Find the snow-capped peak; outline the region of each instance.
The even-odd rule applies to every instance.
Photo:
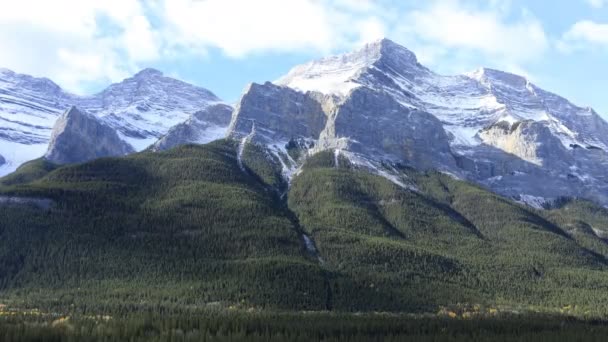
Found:
[[[503,71],[485,67],[482,67],[477,69],[472,72],[466,73],[464,75],[477,81],[483,84],[491,84],[496,82],[500,82],[512,85],[513,86],[529,86],[531,83],[526,77],[515,74],[508,72]]]
[[[138,72],[132,77],[135,78],[146,78],[158,76],[163,76],[163,72],[153,68],[145,68]]]
[[[323,58],[294,67],[285,76],[274,82],[279,85],[284,85],[302,91],[318,91],[327,94],[345,95],[351,90],[359,86],[358,76],[365,70],[381,60],[405,62],[417,64],[417,59],[414,53],[388,39],[385,38],[366,44],[361,48],[352,52]]]
[[[46,150],[51,134],[51,129],[58,118],[64,111],[74,105],[102,121],[117,131],[120,137],[137,150],[145,149],[166,133],[172,127],[186,120],[194,113],[222,101],[206,89],[166,76],[159,70],[148,68],[118,83],[113,84],[97,94],[86,96],[79,96],[66,92],[49,79],[16,73],[8,69],[0,69],[0,156],[6,161],[0,165],[0,176],[13,171],[24,162],[42,156]]]

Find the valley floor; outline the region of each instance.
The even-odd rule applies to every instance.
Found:
[[[192,312],[168,312],[152,311],[113,315],[87,314],[65,315],[34,310],[20,310],[3,307],[0,312],[0,340],[5,341],[254,341],[451,341],[604,341],[608,333],[608,321],[582,320],[560,316],[536,315],[498,315],[472,318],[450,315],[407,315],[380,313],[354,314],[340,314],[324,312],[278,313],[262,311],[246,311],[232,308]]]

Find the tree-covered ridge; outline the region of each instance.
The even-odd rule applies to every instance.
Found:
[[[179,302],[185,305],[203,305],[215,302],[243,302],[260,307],[322,309],[325,302],[310,294],[324,289],[320,271],[315,262],[308,260],[299,237],[287,212],[279,205],[275,196],[253,173],[243,173],[236,164],[235,144],[225,141],[203,146],[184,146],[162,153],[147,152],[123,158],[109,158],[59,169],[32,183],[2,188],[5,195],[50,198],[55,204],[48,210],[23,206],[6,206],[1,208],[0,283],[5,293],[22,289],[40,289],[51,292],[80,288],[94,303],[141,301]]]
[[[1,181],[0,195],[51,200],[50,208],[16,203],[0,206],[0,301],[55,310],[78,307],[93,312],[135,312],[149,306],[184,308],[206,308],[218,305],[271,310],[437,312],[440,308],[460,304],[489,306],[501,311],[556,312],[595,317],[605,315],[608,302],[608,250],[603,234],[608,217],[606,210],[587,202],[565,200],[542,212],[510,201],[484,189],[436,172],[423,173],[401,167],[401,178],[410,185],[408,189],[353,165],[341,155],[337,166],[332,152],[323,152],[304,158],[305,164],[289,185],[281,176],[280,160],[260,145],[247,144],[242,156],[245,171],[237,164],[237,142],[224,140],[201,146],[187,145],[163,152],[145,152],[121,158],[105,158],[82,164],[56,168],[37,161]]]

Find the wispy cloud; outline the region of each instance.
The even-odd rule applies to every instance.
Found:
[[[541,22],[528,12],[523,10],[518,14],[514,14],[511,10],[510,2],[500,1],[493,1],[485,5],[475,2],[455,1],[432,1],[427,7],[415,10],[406,15],[403,26],[397,28],[399,37],[407,37],[408,43],[415,49],[421,51],[421,59],[431,64],[438,60],[443,60],[446,55],[450,55],[453,61],[461,61],[461,64],[470,64],[484,60],[498,61],[501,65],[522,71],[525,63],[537,61],[541,59],[550,47],[549,40]]]
[[[571,52],[577,50],[587,50],[597,48],[608,48],[608,24],[603,24],[588,20],[584,20],[575,23],[570,29],[563,34],[562,38],[558,43],[558,48],[565,52]]]
[[[95,2],[72,0],[41,1],[23,0],[3,4],[3,8],[0,12],[0,46],[2,50],[0,54],[0,65],[36,75],[49,76],[71,90],[79,91],[84,82],[113,81],[122,78],[140,62],[157,58],[157,46],[148,21],[139,2],[114,0]]]
[[[151,2],[132,0],[113,0],[94,2],[75,0],[38,1],[24,0],[6,5],[0,13],[0,48],[0,65],[36,75],[49,76],[71,90],[79,91],[87,83],[98,81],[115,81],[135,71],[142,65],[167,58],[177,58],[185,54],[204,55],[209,48],[220,49],[227,57],[242,58],[252,53],[278,52],[317,52],[328,53],[338,48],[348,47],[384,35],[383,21],[367,13],[376,7],[375,2],[364,0],[257,0],[162,0]]]
[[[608,0],[585,0],[589,5],[595,8],[601,8],[605,6],[608,6]]]

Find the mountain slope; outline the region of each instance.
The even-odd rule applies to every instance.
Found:
[[[323,309],[325,304],[324,280],[319,266],[304,253],[304,245],[290,214],[256,177],[242,172],[236,162],[236,145],[228,141],[220,141],[206,146],[185,145],[163,153],[146,152],[122,158],[105,158],[74,166],[61,167],[29,182],[14,181],[1,192],[14,198],[27,197],[44,198],[52,204],[46,209],[27,205],[32,201],[22,200],[16,204],[0,201],[2,243],[0,247],[0,284],[5,294],[22,289],[42,289],[49,295],[81,290],[75,301],[96,307],[134,303],[132,296],[167,303],[177,300],[181,305],[211,306],[215,302],[238,303],[243,301],[250,305],[265,307]],[[49,297],[44,297],[37,305],[43,305]]]
[[[89,96],[78,96],[64,91],[56,84],[45,78],[37,78],[15,73],[7,69],[0,69],[0,153],[7,161],[0,165],[0,175],[5,175],[13,171],[24,162],[35,159],[43,155],[47,149],[53,126],[61,114],[73,105],[97,117],[118,132],[120,137],[128,143],[135,150],[142,150],[153,143],[175,125],[185,121],[194,113],[220,101],[216,96],[209,91],[165,76],[159,71],[152,69],[145,69],[133,76],[110,86],[97,94]]]
[[[441,122],[442,129],[433,129],[434,133],[448,135],[450,153],[454,156],[456,163],[445,157],[439,164],[435,162],[433,167],[482,184],[502,194],[533,203],[549,202],[561,196],[583,197],[608,205],[608,181],[604,172],[608,159],[608,124],[592,109],[578,107],[563,98],[539,88],[523,77],[495,70],[482,68],[468,75],[448,76],[438,75],[420,64],[412,52],[386,38],[367,45],[358,51],[315,61],[294,68],[276,84],[305,92],[312,91],[339,98],[338,103],[346,103],[363,91],[390,97],[404,108],[392,117],[375,108],[365,110],[360,120],[344,115],[349,125],[344,125],[341,133],[330,139],[337,143],[323,143],[328,148],[336,148],[343,139],[353,138],[363,130],[365,138],[385,135],[386,128],[368,124],[374,121],[387,121],[396,126],[407,121],[412,110],[432,115]],[[394,149],[411,150],[406,139],[384,143],[380,137],[376,137],[364,145],[383,143],[382,153],[364,153],[365,158],[375,160],[389,159],[383,153],[395,156]],[[428,155],[438,155],[422,143],[414,143]],[[401,159],[413,166],[421,166],[415,159],[406,157]],[[434,138],[435,144],[445,144],[444,139]],[[323,142],[323,137],[313,137]]]
[[[407,189],[348,161],[327,150],[308,157],[290,183],[282,182],[282,163],[273,151],[258,143],[221,140],[204,146],[186,145],[162,152],[144,152],[121,158],[105,158],[78,165],[56,168],[33,164],[0,187],[0,285],[6,297],[45,307],[72,305],[115,310],[129,303],[205,307],[217,305],[307,310],[430,312],[459,303],[478,304],[506,311],[542,311],[553,312],[572,302],[577,305],[569,314],[603,315],[607,306],[608,251],[602,226],[608,212],[588,202],[565,202],[548,211],[536,211],[467,183],[433,171],[422,173],[402,166],[396,169]]]

